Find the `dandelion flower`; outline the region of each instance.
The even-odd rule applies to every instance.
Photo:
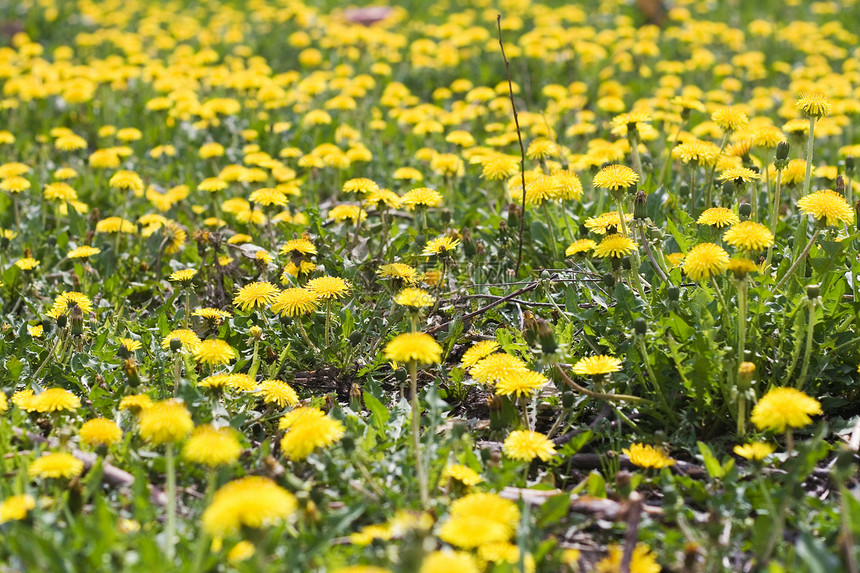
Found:
[[[177,339],[179,340],[182,348],[192,353],[196,352],[200,345],[201,341],[197,334],[188,329],[179,329],[172,331],[162,339],[161,347],[164,349],[170,348],[172,340]]]
[[[593,253],[595,257],[602,258],[610,257],[611,258],[620,258],[633,252],[637,247],[637,243],[628,237],[618,234],[612,234],[605,237],[594,248]]]
[[[721,181],[731,181],[737,184],[750,182],[759,180],[761,175],[750,169],[742,167],[732,167],[725,170],[720,174],[719,179]]]
[[[548,380],[545,376],[537,372],[529,370],[526,374],[519,373],[500,377],[496,384],[495,393],[498,395],[503,395],[530,396],[545,386]]]
[[[520,520],[520,513],[516,503],[493,493],[474,493],[465,496],[453,502],[450,511],[452,517],[480,516],[505,526],[506,537],[512,536],[516,530]]]
[[[817,90],[803,92],[796,103],[796,108],[809,117],[819,118],[830,114],[832,109],[832,104],[829,97],[823,91]]]
[[[509,532],[505,525],[480,515],[469,515],[467,516],[452,516],[442,525],[439,531],[439,538],[449,544],[464,549],[471,549],[480,547],[490,543],[503,542],[509,539]]]
[[[842,224],[851,224],[854,220],[854,212],[852,208],[841,194],[831,190],[820,190],[812,193],[798,200],[797,204],[803,214],[809,215],[818,220],[824,219],[826,225],[831,226],[839,226]]]
[[[773,388],[760,399],[751,412],[751,420],[759,430],[768,430],[779,433],[783,432],[788,428],[798,428],[806,426],[812,422],[810,416],[822,414],[821,406],[819,402],[801,391],[789,387]]]
[[[594,176],[593,183],[595,187],[612,190],[625,189],[637,183],[639,179],[639,175],[632,169],[623,165],[613,164],[603,168]]]
[[[505,353],[494,353],[482,359],[469,369],[469,374],[477,381],[484,384],[492,384],[504,379],[513,377],[526,375],[529,371],[525,363],[515,356]]]
[[[289,459],[295,461],[304,459],[316,449],[328,447],[339,441],[343,437],[345,429],[341,422],[326,416],[304,418],[294,422],[289,426],[287,432],[280,442],[282,453]]]
[[[430,240],[425,246],[421,254],[423,256],[442,255],[452,252],[461,241],[448,236],[443,236]]]
[[[670,466],[675,464],[675,460],[670,457],[661,449],[654,448],[653,446],[638,443],[634,443],[628,448],[623,449],[622,452],[630,458],[630,462],[638,467],[659,469]]]
[[[770,455],[775,451],[776,447],[775,445],[763,442],[753,442],[742,445],[736,445],[733,449],[734,453],[748,460],[760,461]]]
[[[622,363],[619,359],[606,355],[596,355],[580,359],[573,367],[572,371],[576,374],[583,376],[594,376],[607,374],[620,371]]]
[[[479,361],[495,352],[500,347],[497,341],[493,340],[483,340],[472,345],[462,356],[461,362],[464,367],[468,368],[474,365]]]
[[[566,249],[565,254],[568,257],[587,252],[594,249],[597,244],[592,239],[582,239],[575,241]]]
[[[35,396],[31,403],[33,410],[37,412],[44,413],[67,411],[72,411],[81,407],[80,399],[72,393],[62,388],[50,388]]]
[[[443,200],[442,196],[438,191],[425,187],[410,190],[401,197],[402,203],[410,210],[419,207],[436,207],[442,204]]]
[[[704,211],[697,220],[697,224],[702,225],[707,225],[719,228],[728,227],[736,224],[740,222],[738,215],[734,213],[731,209],[720,207],[713,207]]]
[[[417,282],[418,278],[418,272],[411,266],[401,263],[392,263],[381,266],[377,272],[381,278],[394,278],[410,284]]]
[[[724,130],[729,131],[735,131],[749,123],[749,119],[747,115],[742,109],[737,106],[731,106],[723,105],[715,109],[711,116],[711,120]]]
[[[20,521],[25,519],[29,511],[35,508],[36,504],[35,500],[31,495],[25,494],[7,497],[0,505],[0,524],[12,521]]]
[[[729,262],[729,257],[727,252],[718,245],[711,243],[703,243],[695,246],[684,258],[683,267],[684,272],[693,280],[698,281],[706,280],[722,273],[726,270]]]
[[[212,537],[224,537],[237,532],[243,527],[257,529],[276,524],[286,519],[296,512],[298,505],[295,496],[279,486],[269,478],[258,476],[248,476],[228,483],[216,492],[210,505],[204,512],[201,519],[204,531]]]
[[[661,567],[658,563],[654,554],[646,544],[638,542],[633,551],[629,567],[630,573],[660,573]],[[613,545],[608,548],[608,555],[596,564],[594,569],[595,573],[620,573],[624,551],[622,547],[617,545]]]
[[[150,397],[144,394],[138,395],[130,395],[122,398],[118,406],[119,410],[136,410],[141,411],[150,407],[154,404]]]
[[[101,249],[86,245],[84,245],[73,249],[67,254],[67,258],[71,259],[80,258],[86,258],[100,253]]]
[[[423,289],[414,287],[407,287],[399,292],[394,298],[394,302],[399,305],[415,308],[432,307],[436,299],[429,293]]]
[[[728,229],[723,235],[723,240],[727,243],[738,249],[749,252],[760,251],[772,246],[774,241],[774,236],[767,227],[759,223],[752,221],[744,221]],[[689,261],[690,254],[686,259]]]
[[[80,475],[83,471],[84,463],[71,454],[60,452],[58,453],[48,453],[37,459],[31,463],[28,469],[28,474],[34,478],[61,478],[70,479]]]
[[[314,293],[321,299],[330,299],[339,298],[346,294],[349,290],[349,283],[343,279],[338,277],[325,276],[312,279],[306,283],[305,288]]]
[[[441,362],[442,347],[429,335],[424,333],[405,333],[395,337],[385,346],[384,353],[386,358],[394,362],[407,363],[415,361],[421,365],[434,364]]]
[[[190,462],[213,467],[232,464],[238,460],[242,450],[236,431],[229,427],[216,428],[207,424],[195,428],[190,437],[184,445],[182,451],[182,457]]]
[[[298,255],[303,256],[313,255],[317,254],[317,250],[314,244],[306,239],[303,238],[299,239],[295,239],[289,240],[281,247],[280,252],[281,254],[294,256]]]
[[[315,311],[318,307],[320,297],[317,293],[305,288],[290,288],[281,292],[274,301],[271,306],[271,310],[284,316],[294,317],[309,314]]]
[[[222,365],[227,364],[236,359],[236,352],[228,343],[223,340],[217,339],[202,340],[194,354],[194,358],[199,362],[210,365]]]
[[[479,573],[480,569],[475,558],[471,554],[460,551],[441,550],[432,552],[424,558],[418,573],[449,573],[453,572],[462,573]]]
[[[79,430],[79,437],[82,444],[87,447],[102,446],[110,446],[119,441],[122,437],[122,431],[116,423],[111,420],[103,418],[95,418],[84,423]]]
[[[153,445],[176,442],[182,440],[192,431],[193,423],[190,413],[182,402],[175,400],[168,400],[154,403],[150,406],[141,410],[138,426],[138,432],[144,440]]]
[[[279,407],[294,406],[298,404],[299,398],[294,389],[288,383],[278,380],[263,380],[254,392],[263,397],[265,403],[270,404],[275,404]]]
[[[197,269],[184,269],[173,272],[167,279],[173,282],[180,282],[185,283],[190,282],[197,273]]]
[[[234,304],[244,311],[258,307],[265,307],[272,303],[277,297],[280,291],[276,286],[268,282],[252,282],[240,288],[237,292],[233,300]]]
[[[546,461],[556,454],[553,442],[544,435],[538,432],[530,431],[512,431],[503,443],[503,451],[509,457],[516,460],[529,462],[538,457],[541,461]]]
[[[448,466],[443,470],[442,479],[453,479],[468,487],[474,486],[483,481],[480,475],[475,471],[467,466],[459,464],[453,464]]]

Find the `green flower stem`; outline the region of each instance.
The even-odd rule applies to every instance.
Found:
[[[655,258],[650,247],[649,243],[645,234],[645,225],[644,221],[640,221],[639,226],[639,233],[641,242],[651,263],[656,273],[663,282],[672,283],[668,276],[668,273]]]
[[[773,517],[771,533],[762,553],[759,558],[760,564],[768,563],[771,555],[778,539],[782,537],[783,533],[786,507],[788,496],[781,502],[779,508],[775,506],[767,486],[762,479],[762,485],[761,489],[769,509]]]
[[[641,160],[638,148],[638,133],[635,127],[632,129],[628,128],[627,135],[630,147],[633,164],[634,169],[639,176],[639,180],[640,184],[644,183],[644,173],[642,169]]]
[[[751,215],[750,220],[757,222],[758,216],[758,188],[755,182],[750,182],[751,194]]]
[[[554,224],[549,210],[547,201],[543,201],[542,207],[549,231],[551,244],[552,244],[553,260],[554,263],[559,260],[558,247],[555,234]]]
[[[816,117],[812,116],[809,119],[809,128],[806,155],[806,168],[802,196],[806,196],[810,193],[811,183],[811,176],[814,141],[814,132]]]
[[[166,478],[167,496],[166,537],[165,541],[166,547],[166,557],[169,564],[173,564],[175,556],[176,512],[176,478],[174,454],[174,445],[169,442],[166,446]]]
[[[795,261],[775,287],[772,293],[775,293],[781,289],[803,261],[806,257],[811,249],[812,246],[818,237],[822,229],[818,228],[810,239],[803,251],[800,253]]]
[[[639,267],[641,266],[641,262],[639,258],[638,248],[632,252],[632,275],[634,284],[642,299],[645,300],[644,291],[639,274]],[[625,237],[629,237],[626,225],[622,201],[617,199],[616,203],[619,215],[619,224],[621,235]]]
[[[185,289],[185,303],[184,324],[186,329],[190,328],[189,327],[190,305],[190,287]]]
[[[677,144],[680,135],[686,125],[686,120],[679,125],[672,141],[666,149],[667,156],[666,160],[663,164],[658,180],[658,186],[665,184],[665,177],[668,171],[668,168],[673,162],[671,153]]]
[[[421,412],[418,398],[417,375],[417,362],[413,359],[409,364],[411,386],[412,430],[413,445],[417,478],[419,483],[419,493],[422,507],[426,509],[429,503],[429,498],[427,480],[422,461],[420,438],[420,420]]]
[[[691,168],[690,185],[690,212],[691,216],[695,218],[696,213],[695,200],[695,191],[696,173],[696,169],[695,165]]]
[[[530,419],[528,412],[528,406],[527,399],[525,395],[521,395],[518,399],[521,409],[523,420],[522,419],[523,425],[527,430],[532,430]]]
[[[813,342],[814,328],[816,320],[816,312],[817,302],[814,298],[807,301],[808,313],[808,321],[803,361],[800,375],[797,379],[795,386],[798,390],[802,389],[805,382],[808,371],[810,361]]]
[[[180,383],[181,375],[182,357],[181,352],[176,352],[174,355],[174,385],[173,394],[175,398],[178,393],[178,388]]]
[[[259,370],[260,362],[261,362],[259,354],[259,346],[260,342],[259,339],[255,338],[252,358],[251,365],[249,369],[248,374],[250,377],[255,379],[257,371]]]
[[[745,346],[747,319],[748,285],[746,278],[737,281],[738,305],[738,334],[736,347],[738,356],[738,369],[744,361],[745,357]],[[738,408],[737,431],[739,436],[745,435],[746,399],[746,390],[738,392]]]
[[[715,277],[711,276],[711,282],[712,286],[720,303],[722,310],[721,315],[724,327],[728,332],[728,320],[727,318],[730,314],[730,310],[722,293],[720,288],[716,281]]]
[[[705,190],[706,196],[706,208],[710,206],[711,202],[711,196],[713,184],[713,180],[716,169],[716,163],[713,164],[710,169]],[[721,142],[718,156],[722,154],[730,135],[731,131],[726,131]]]
[[[781,195],[781,176],[782,170],[778,170],[776,176],[774,200],[770,223],[770,230],[772,235],[775,236],[776,228],[778,220]],[[773,244],[768,247],[765,267],[770,268],[773,250]]]
[[[331,311],[331,298],[326,298],[326,307],[325,330],[325,343],[327,349],[330,345],[330,333]]]
[[[315,345],[314,345],[309,338],[300,318],[296,321],[298,325],[300,333],[303,339],[313,352],[318,353],[319,351]]]
[[[676,414],[669,405],[660,383],[653,370],[650,364],[650,360],[648,351],[642,336],[637,336],[639,351],[645,366],[648,375],[658,397],[662,409],[669,417],[672,421],[677,423],[678,419]]]
[[[209,535],[201,534],[198,538],[195,547],[193,566],[192,571],[199,572],[204,572],[203,564],[207,545],[209,539]],[[211,504],[217,484],[217,468],[209,468],[207,476],[207,485],[203,506],[207,507]]]

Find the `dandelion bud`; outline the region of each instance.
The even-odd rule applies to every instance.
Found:
[[[628,271],[632,269],[632,265],[629,256],[626,256],[621,259],[621,263],[622,267],[625,271]]]
[[[602,280],[606,287],[611,288],[615,286],[616,280],[615,276],[611,273],[607,273],[603,275]]]
[[[634,332],[640,336],[644,336],[647,332],[647,322],[643,317],[639,317],[633,320],[633,324]]]
[[[123,343],[119,345],[117,352],[117,356],[123,359],[127,359],[127,358],[131,357],[131,353],[127,347],[126,348],[125,343]]]
[[[181,350],[182,346],[182,341],[177,336],[176,338],[172,338],[170,341],[170,350],[173,352],[177,352]]]
[[[544,319],[537,319],[537,329],[538,339],[540,343],[542,352],[545,354],[553,354],[556,350],[558,346],[554,334],[554,330],[550,324]]]
[[[739,209],[739,214],[741,219],[744,220],[748,219],[751,216],[752,208],[750,204],[745,202],[740,204]]]
[[[60,314],[57,318],[56,322],[59,329],[63,329],[67,326],[68,320],[67,316],[64,314]]]
[[[852,175],[855,169],[855,160],[854,156],[847,156],[845,159],[845,172],[848,176]]]
[[[840,194],[844,195],[846,188],[844,176],[840,175],[836,178],[835,185],[835,191]]]
[[[450,223],[452,215],[451,210],[447,209],[441,211],[440,216],[441,222],[447,226],[449,222]]]
[[[482,242],[478,241],[476,244],[475,251],[475,256],[479,257],[483,257],[486,253],[486,248]]]
[[[667,288],[667,297],[669,301],[673,302],[677,302],[680,297],[680,287],[673,285]]]
[[[813,300],[818,298],[820,294],[820,285],[808,285],[806,289],[808,299]]]
[[[123,370],[126,375],[128,380],[128,384],[133,387],[139,386],[141,380],[140,379],[139,374],[136,363],[133,358],[129,358],[123,361]]]
[[[750,387],[756,368],[754,363],[745,361],[739,365],[738,372],[738,385],[741,390],[744,391]]]
[[[523,334],[526,341],[530,346],[536,344],[538,334],[537,329],[538,321],[530,311],[525,311],[523,314]]]
[[[788,162],[788,158],[790,150],[790,144],[786,141],[778,142],[776,149],[774,163],[775,168],[780,171],[786,168]]]
[[[71,309],[71,332],[73,336],[82,336],[84,331],[83,322],[83,313],[79,306],[75,304]]]
[[[10,244],[10,240],[8,236],[3,235],[0,239],[0,250],[4,250],[4,251],[8,248]]]
[[[361,401],[362,395],[360,387],[357,384],[353,383],[350,388],[349,395],[350,407],[353,411],[358,412],[362,412],[362,405]]]
[[[259,326],[252,326],[249,330],[249,334],[252,339],[257,340],[262,339],[263,331]]]
[[[633,202],[634,208],[634,219],[644,219],[648,217],[646,210],[646,205],[647,197],[644,191],[639,190],[636,195]]]

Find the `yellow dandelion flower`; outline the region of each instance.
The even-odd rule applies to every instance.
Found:
[[[268,282],[252,282],[240,288],[237,292],[233,300],[234,305],[238,306],[241,310],[245,311],[259,307],[264,307],[269,305],[277,298],[280,293],[280,289]]]
[[[168,278],[168,280],[174,282],[188,282],[192,280],[197,273],[197,269],[184,269],[173,272]]]
[[[637,183],[639,179],[639,175],[629,167],[623,165],[613,164],[603,168],[594,176],[593,185],[598,188],[614,190],[621,189],[625,189]]]
[[[802,92],[796,104],[796,108],[809,117],[819,118],[830,114],[832,110],[832,103],[827,95],[823,91],[817,90]]]
[[[687,276],[696,281],[706,280],[712,277],[723,273],[726,269],[730,260],[727,252],[718,245],[711,243],[704,243],[694,246],[688,254],[684,256],[683,269]]]
[[[154,403],[148,407],[141,410],[138,422],[138,432],[145,441],[153,445],[176,442],[182,440],[192,431],[193,423],[190,413],[182,402],[175,400],[168,400]]]
[[[459,464],[448,465],[444,470],[441,479],[453,479],[458,481],[468,487],[476,485],[483,480],[477,472],[467,466]]]
[[[305,288],[288,288],[281,292],[271,305],[271,310],[275,313],[279,313],[283,316],[295,317],[313,313],[318,307],[320,298],[317,293]]]
[[[136,410],[141,411],[150,407],[154,404],[150,397],[144,394],[139,395],[130,395],[122,398],[118,407],[121,410]]]
[[[449,573],[453,572],[462,573],[479,573],[480,569],[475,558],[471,554],[459,551],[442,550],[432,552],[423,559],[418,573]]]
[[[661,449],[655,448],[652,446],[639,443],[634,443],[628,448],[623,449],[622,452],[630,458],[630,462],[638,467],[659,469],[670,466],[675,464],[675,460],[670,457]]]
[[[753,221],[745,221],[735,225],[726,231],[723,235],[723,240],[727,243],[738,249],[749,252],[760,251],[773,245],[774,239],[773,235],[767,227]],[[689,262],[689,254],[686,260]]]
[[[19,259],[15,263],[15,265],[24,271],[32,270],[36,268],[40,265],[40,261],[35,259],[31,257],[27,257]]]
[[[537,458],[543,461],[546,461],[556,454],[553,442],[544,435],[538,432],[530,431],[512,431],[503,443],[503,452],[509,457],[516,460],[529,462]]]
[[[436,299],[428,292],[420,288],[413,287],[409,287],[402,290],[395,296],[394,301],[398,305],[416,308],[420,308],[433,306]]]
[[[216,428],[211,425],[207,424],[195,428],[183,447],[182,452],[182,457],[190,462],[213,467],[232,464],[237,461],[242,451],[241,445],[236,431],[229,427]]]
[[[0,503],[0,524],[12,521],[20,521],[25,519],[29,511],[35,508],[36,502],[32,496],[27,494],[9,496]]]
[[[50,388],[33,397],[30,403],[32,410],[37,412],[44,413],[67,411],[72,411],[81,407],[81,401],[77,396],[67,390],[60,388]]]
[[[736,224],[740,222],[738,215],[734,213],[731,209],[720,207],[713,207],[704,211],[697,220],[697,224],[702,225],[707,225],[719,228],[728,227]]]
[[[810,416],[822,414],[821,406],[819,402],[801,391],[789,387],[773,388],[760,399],[751,412],[751,420],[759,430],[768,430],[781,433],[788,428],[798,428],[806,426],[812,422]]]
[[[162,339],[161,348],[166,349],[171,348],[171,341],[175,339],[179,340],[182,348],[192,353],[196,352],[200,345],[201,341],[199,337],[192,331],[188,329],[178,329],[173,331],[172,331]]]
[[[435,364],[441,362],[442,347],[430,335],[423,333],[406,333],[397,336],[388,342],[384,350],[385,357],[393,362],[408,363],[415,360],[419,365]]]
[[[70,479],[80,475],[83,471],[84,463],[71,454],[62,452],[56,453],[46,453],[31,463],[28,469],[28,474],[33,478],[61,478]]]
[[[620,371],[622,363],[619,359],[606,355],[597,355],[579,359],[572,369],[573,373],[583,376],[594,376],[608,374]]]
[[[629,254],[636,250],[637,246],[636,242],[626,236],[618,234],[612,234],[604,237],[599,244],[596,245],[593,250],[593,256],[600,258],[604,258],[608,257],[615,258],[620,258]]]
[[[439,192],[429,188],[423,187],[413,189],[404,194],[401,198],[403,204],[410,210],[417,208],[436,207],[442,204],[443,200],[442,196]]]
[[[288,428],[287,432],[280,442],[281,449],[284,456],[291,460],[296,461],[304,459],[316,449],[329,447],[342,439],[345,429],[342,423],[327,416],[319,417],[305,417],[294,421]]]
[[[222,365],[227,364],[236,359],[236,352],[228,343],[223,340],[217,339],[209,339],[201,341],[196,351],[194,351],[194,357],[198,362],[210,365]]]
[[[265,403],[272,403],[282,408],[286,406],[294,406],[298,404],[299,398],[294,389],[288,383],[278,380],[263,380],[255,390],[255,392],[263,397]]]
[[[473,379],[484,384],[490,384],[497,383],[502,380],[518,376],[525,376],[529,371],[525,363],[515,356],[505,353],[494,353],[483,358],[476,363],[469,369],[469,373]]]
[[[797,204],[802,213],[813,217],[817,220],[824,219],[825,224],[829,226],[839,226],[843,224],[852,224],[854,221],[854,211],[843,196],[839,193],[831,190],[820,190],[812,193],[798,200]]]
[[[413,284],[418,281],[418,274],[417,270],[410,266],[403,263],[389,263],[391,264],[382,265],[377,272],[381,278],[393,278],[398,279],[406,283]]]
[[[711,120],[724,130],[729,131],[735,131],[749,123],[749,119],[747,115],[740,107],[724,105],[716,108],[711,115]]]
[[[86,258],[100,253],[101,249],[87,245],[83,245],[75,248],[68,252],[67,258],[71,259],[80,258]]]
[[[660,573],[661,567],[657,562],[656,557],[647,545],[643,543],[637,543],[633,551],[629,567],[630,573]],[[608,555],[596,564],[594,569],[595,573],[620,573],[624,550],[621,546],[613,545],[608,548]]]
[[[320,299],[333,299],[342,297],[348,292],[350,287],[348,282],[343,279],[338,277],[325,276],[309,280],[304,287],[310,291],[315,293]]]
[[[482,359],[492,354],[501,347],[495,340],[482,340],[484,341],[477,342],[464,353],[461,360],[462,365],[467,368],[473,366]]]
[[[81,444],[88,447],[101,446],[109,446],[121,440],[122,436],[122,431],[116,423],[111,420],[103,418],[95,418],[84,423],[79,430],[79,436]]]
[[[426,244],[421,254],[423,256],[442,255],[452,252],[459,244],[461,240],[448,236],[442,236],[431,240]]]
[[[212,537],[224,537],[237,532],[243,527],[258,529],[276,524],[288,518],[296,512],[298,505],[296,497],[268,478],[260,476],[249,476],[229,483],[216,491],[212,502],[203,513],[201,520],[204,531]]]
[[[751,443],[740,445],[736,445],[733,449],[735,454],[748,460],[760,461],[770,455],[775,451],[776,447],[775,445],[763,442],[751,442]]]
[[[526,374],[519,373],[511,376],[502,376],[497,382],[495,393],[498,395],[503,395],[530,396],[545,386],[548,380],[545,376],[537,372],[529,370]]]

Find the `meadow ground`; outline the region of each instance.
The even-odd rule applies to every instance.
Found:
[[[446,0],[345,8],[336,2],[192,0],[0,0],[0,533],[0,571],[291,571],[352,573],[858,571],[860,409],[858,405],[860,239],[857,216],[860,97],[859,4],[855,1],[675,1],[663,11],[621,1]]]

